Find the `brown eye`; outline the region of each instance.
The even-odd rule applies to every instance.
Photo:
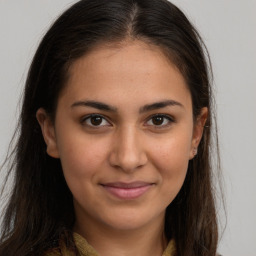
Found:
[[[88,126],[95,127],[109,126],[110,124],[103,116],[99,115],[89,115],[91,116],[88,116],[81,122],[84,123]]]
[[[91,124],[95,126],[97,126],[101,124],[102,123],[102,119],[104,119],[100,116],[95,116],[91,117]]]
[[[174,122],[173,118],[167,115],[161,114],[160,114],[152,116],[147,122],[147,125],[152,126],[158,127],[160,128],[165,127],[169,125],[173,122]]]
[[[162,116],[156,116],[152,118],[152,123],[155,125],[162,125],[164,121],[164,117]]]

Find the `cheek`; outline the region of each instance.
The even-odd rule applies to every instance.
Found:
[[[101,172],[104,168],[103,160],[106,154],[105,147],[101,147],[98,144],[89,142],[91,140],[85,140],[85,141],[80,138],[80,140],[74,140],[66,141],[62,145],[60,155],[61,162],[64,176],[68,186],[75,200],[81,203],[88,204],[88,202],[84,202],[85,198],[88,200],[88,196],[93,195],[95,196],[94,189],[95,185],[97,182],[97,178]]]
[[[158,169],[164,182],[172,183],[175,187],[175,184],[180,185],[183,183],[187,171],[188,165],[188,158],[185,153],[181,154],[182,150],[179,151],[178,149],[176,150],[169,150],[162,152],[162,154],[157,158],[155,162]]]
[[[176,196],[182,186],[186,176],[189,160],[189,156],[191,144],[191,140],[189,136],[175,136],[159,143],[157,147],[156,144],[151,154],[152,158],[152,162],[157,170],[158,170],[160,182],[162,186],[163,190],[162,189],[163,196],[170,198],[171,194],[171,201]]]
[[[155,141],[154,140],[150,148],[152,149],[150,155],[154,160],[151,162],[153,162],[160,167],[161,167],[168,170],[171,167],[175,168],[178,172],[179,169],[183,169],[182,166],[187,165],[189,160],[191,145],[191,137],[190,133],[179,133],[181,134],[176,133],[176,134],[161,138],[161,140]]]
[[[60,149],[59,152],[63,170],[65,176],[68,183],[73,182],[71,183],[82,182],[86,182],[93,179],[101,169],[107,154],[106,149],[106,144],[104,148],[101,143],[97,143],[89,137],[84,139],[82,136],[76,137],[75,136],[69,137],[65,136],[60,140],[62,143],[58,145]]]

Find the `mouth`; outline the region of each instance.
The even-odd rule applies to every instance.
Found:
[[[101,185],[107,192],[116,197],[120,199],[126,200],[130,200],[138,198],[145,194],[154,184],[155,183],[151,183],[145,182],[138,181],[129,183],[118,182],[114,182],[110,183],[102,184]]]

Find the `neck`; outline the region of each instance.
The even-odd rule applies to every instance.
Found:
[[[99,255],[110,256],[132,256],[136,255],[145,256],[161,256],[167,245],[167,241],[164,235],[164,218],[161,218],[161,221],[157,220],[155,223],[151,223],[142,227],[136,229],[128,230],[117,230],[107,226],[103,226],[99,227],[91,221],[81,223],[77,222],[75,226],[74,231],[78,233],[86,239],[90,245],[92,245],[99,254]]]

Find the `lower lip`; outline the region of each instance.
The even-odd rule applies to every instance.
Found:
[[[138,198],[144,194],[150,189],[152,185],[147,185],[145,186],[133,188],[124,188],[107,186],[103,186],[104,190],[105,189],[111,194],[120,199],[126,200],[130,200]]]

